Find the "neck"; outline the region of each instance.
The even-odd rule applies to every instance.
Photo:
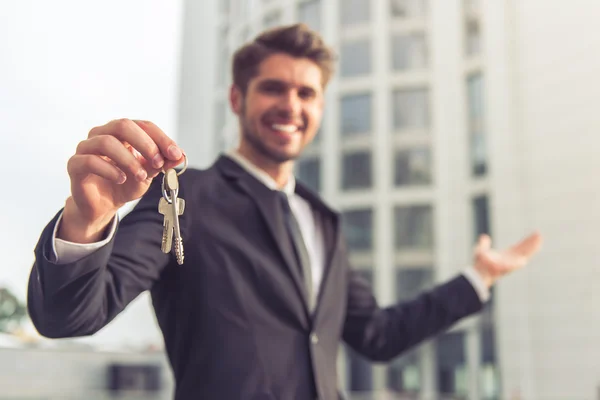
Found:
[[[271,160],[258,154],[247,146],[240,144],[237,150],[240,154],[257,167],[267,173],[276,182],[278,187],[282,188],[286,185],[293,170],[293,159],[282,163]]]

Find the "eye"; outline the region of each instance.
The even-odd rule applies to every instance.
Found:
[[[315,97],[316,95],[315,91],[313,89],[307,88],[303,88],[299,90],[298,95],[300,98],[305,99],[311,99]]]
[[[266,82],[260,87],[262,93],[274,95],[277,94],[281,94],[283,90],[283,86],[275,82]]]

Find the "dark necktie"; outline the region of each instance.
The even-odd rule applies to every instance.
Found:
[[[308,301],[309,310],[312,312],[314,307],[312,281],[312,274],[309,255],[298,223],[290,207],[288,197],[285,193],[280,191],[279,193],[284,213],[284,219],[287,230],[289,233],[301,271],[304,280]]]

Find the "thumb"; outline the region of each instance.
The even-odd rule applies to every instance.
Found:
[[[490,236],[486,234],[481,234],[483,235],[480,235],[475,249],[476,253],[478,253],[486,251],[490,249],[492,244],[492,241]]]

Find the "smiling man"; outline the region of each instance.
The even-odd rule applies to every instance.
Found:
[[[240,140],[239,153],[268,174],[281,186],[287,182],[293,167],[293,161],[300,156],[304,147],[312,141],[320,125],[324,104],[323,92],[329,80],[333,65],[333,55],[315,35],[299,35],[299,26],[294,29],[277,30],[266,33],[261,38],[239,50],[234,56],[233,67],[234,83],[231,88],[230,98],[233,111],[238,115],[241,135]],[[288,46],[298,39],[297,47]]]
[[[180,196],[187,201],[180,223],[186,250],[185,264],[178,266],[174,255],[161,252],[162,217],[157,210],[161,192],[160,170],[180,164],[184,153],[152,122],[120,119],[92,129],[68,163],[72,194],[41,235],[29,284],[29,312],[40,333],[51,338],[91,335],[107,325],[139,294],[149,289],[174,375],[176,400],[209,399],[295,400],[338,399],[337,353],[342,340],[371,361],[389,361],[424,340],[442,332],[462,318],[479,311],[489,295],[489,289],[499,277],[524,266],[540,246],[541,238],[535,233],[505,251],[493,251],[489,237],[481,237],[471,265],[458,276],[409,301],[381,309],[365,281],[350,267],[337,213],[293,177],[293,164],[319,129],[324,105],[323,94],[333,70],[333,55],[318,35],[300,24],[269,30],[236,52],[233,63],[233,82],[230,93],[231,107],[239,118],[240,142],[238,148],[222,156],[207,170],[189,170],[180,177]],[[138,204],[121,222],[115,213],[124,203],[142,197]]]

